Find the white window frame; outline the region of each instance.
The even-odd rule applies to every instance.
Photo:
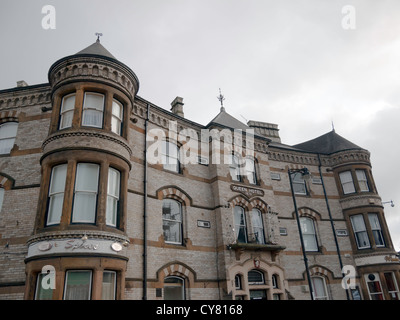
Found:
[[[356,192],[356,191],[352,175],[352,173],[349,169],[348,171],[344,171],[339,173],[339,177],[341,182],[342,188],[344,194],[352,194]]]
[[[371,246],[371,245],[367,230],[365,223],[363,214],[358,214],[350,216],[350,220],[352,225],[353,230],[357,246],[358,249],[363,249],[370,248]],[[368,240],[368,244],[367,244],[363,246],[359,243],[359,240],[357,234],[360,233],[365,233],[366,235],[366,239]],[[356,229],[355,222],[356,217],[361,217],[363,224],[363,228],[359,229]]]
[[[367,178],[366,171],[362,169],[357,169],[355,170],[358,183],[360,190],[360,192],[367,192],[371,191],[369,189],[368,179]]]
[[[76,169],[75,183],[74,194],[74,200],[72,212],[72,223],[87,223],[92,224],[96,221],[98,196],[99,188],[99,180],[100,166],[99,164],[91,163],[78,163]],[[94,211],[92,219],[88,220],[79,220],[74,217],[76,217],[75,213],[76,197],[79,193],[85,194],[89,194],[94,195],[95,200],[94,207]],[[90,165],[97,166],[97,171],[96,182],[97,186],[96,191],[92,190],[77,190],[78,184],[77,185],[80,164],[81,165]]]
[[[315,300],[329,300],[329,296],[326,283],[325,278],[320,276],[312,276],[311,279],[312,286],[313,292],[313,296]],[[318,295],[317,297],[315,287],[316,286],[315,283],[316,280],[321,281],[322,281],[322,283],[323,295]]]
[[[240,182],[241,181],[241,177],[240,166],[239,157],[234,154],[231,154],[230,162],[229,166],[229,170],[232,180]]]
[[[164,213],[162,213],[163,226],[163,230],[164,240],[166,243],[177,244],[182,244],[183,238],[183,217],[182,206],[180,202],[173,199],[163,199],[163,210],[164,212],[164,207],[167,202],[172,202],[177,204],[179,209],[179,215],[178,219],[172,219],[170,216],[169,218],[164,215]],[[180,238],[175,241],[168,240],[166,236],[165,237],[164,225],[164,221],[168,224],[176,224],[178,227],[179,233],[179,237]]]
[[[82,114],[82,126],[87,127],[103,128],[104,114],[104,104],[105,98],[104,94],[93,92],[85,92],[84,96],[84,100]],[[85,123],[85,111],[94,111],[100,113],[101,113],[101,117],[100,124],[98,125]],[[102,98],[102,107],[100,110],[98,107],[94,106],[88,106],[86,105],[87,97],[88,95],[99,96],[103,97]]]
[[[60,119],[59,126],[59,130],[72,127],[73,116],[75,107],[76,99],[76,94],[74,93],[73,93],[63,96],[61,104],[60,113]],[[72,108],[73,109],[70,109],[64,110],[65,102],[66,98],[67,99],[71,98],[74,97],[74,102]],[[66,125],[63,125],[63,121],[66,114],[69,114],[72,113],[71,122]]]
[[[256,185],[257,183],[257,177],[256,162],[254,159],[250,158],[246,158],[245,161],[245,170],[246,176],[250,184]]]
[[[111,128],[111,131],[119,135],[123,134],[122,133],[122,129],[123,119],[124,108],[122,103],[115,99],[113,99],[112,106]],[[114,113],[114,104],[116,104],[119,106],[120,114],[118,115]],[[118,125],[117,128],[114,128],[113,121],[114,119]]]
[[[368,213],[368,218],[371,228],[371,232],[372,230],[374,240],[376,247],[385,247],[385,242],[382,231],[380,222],[379,215],[376,213]],[[383,243],[379,244],[377,242],[377,237],[381,239]]]
[[[109,167],[108,171],[107,192],[106,215],[106,225],[114,227],[118,226],[117,225],[119,209],[120,195],[121,175],[120,171],[111,167]],[[110,190],[111,187],[110,182],[110,176],[112,172],[118,173],[117,174],[117,179],[116,190]],[[112,203],[116,203],[115,207],[111,207],[115,210],[111,213],[110,208]],[[110,213],[113,215],[110,218]]]
[[[64,199],[65,187],[67,174],[67,164],[62,164],[52,167],[51,176],[49,189],[48,200],[48,208],[47,213],[46,226],[55,225],[59,224],[61,220],[62,214],[62,209],[64,201],[65,200],[63,199],[61,207],[60,219],[57,221],[50,221],[50,218],[53,217],[53,213],[51,211],[53,198],[56,196],[61,196],[61,194]],[[64,187],[61,191],[52,192],[52,189],[55,177],[55,170],[61,167],[65,167],[65,176],[60,178],[64,180]]]
[[[291,177],[293,186],[294,193],[298,195],[307,195],[307,189],[305,179],[304,181],[302,173],[298,172],[294,172],[296,173],[291,173]]]
[[[162,153],[161,151],[163,168],[170,171],[178,173],[180,172],[180,153],[179,148],[177,144],[171,141],[167,140],[163,140],[162,143]],[[172,147],[176,151],[176,155],[171,152]]]
[[[308,217],[301,217],[300,219],[302,235],[305,243],[305,250],[309,252],[318,252],[319,250],[318,246],[318,242],[316,230],[314,220]],[[311,228],[311,230],[306,229],[307,225],[307,220],[310,224]],[[307,239],[309,239],[312,238],[311,242],[307,241]]]
[[[0,146],[3,148],[0,150],[0,154],[9,154],[11,151],[14,145],[18,130],[18,122],[13,121],[9,121],[4,123],[0,125]],[[9,133],[5,134],[4,132],[6,129],[4,128],[10,127],[11,125],[14,132],[15,130],[15,135],[13,131],[11,136]],[[2,146],[5,145],[6,147]]]

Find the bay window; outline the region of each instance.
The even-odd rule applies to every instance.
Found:
[[[47,218],[47,225],[51,225],[60,223],[61,218],[64,199],[65,184],[67,172],[67,164],[64,164],[53,167],[52,171],[48,199],[49,197],[49,204]]]
[[[82,124],[83,126],[87,126],[101,128],[103,127],[103,123],[104,101],[104,95],[102,94],[85,92],[83,107]]]
[[[372,273],[364,276],[367,284],[367,286],[370,299],[371,300],[384,300],[384,299],[381,282],[378,273]]]
[[[98,188],[99,169],[99,165],[95,164],[85,163],[78,163],[77,166],[74,195],[74,202],[72,216],[72,223],[95,223]]]

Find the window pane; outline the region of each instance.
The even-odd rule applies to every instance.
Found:
[[[112,115],[111,124],[111,128],[112,132],[113,132],[119,135],[121,134],[121,120],[120,120],[117,118],[113,116]]]
[[[182,223],[181,225],[182,219],[181,208],[180,204],[176,201],[169,199],[165,199],[163,202],[163,228],[164,240],[167,242],[178,243],[178,244],[182,243],[182,239],[181,235],[182,231]]]
[[[98,179],[99,165],[95,164],[83,163],[79,163],[77,166],[77,173],[75,189],[77,191],[88,191],[97,192]]]
[[[2,124],[0,127],[0,154],[9,154],[14,145],[15,139],[17,133],[18,123],[14,122],[9,122]]]
[[[73,217],[72,222],[93,223],[95,222],[96,204],[96,194],[86,193],[81,192],[75,194],[74,204],[73,211]]]
[[[116,272],[112,271],[105,271],[103,272],[102,293],[102,300],[115,300],[116,277]]]
[[[306,185],[302,174],[298,172],[292,174],[292,182],[295,195],[296,194],[306,195],[307,193]]]
[[[185,299],[184,294],[184,280],[180,278],[176,277],[169,277],[164,279],[164,300],[183,300]]]
[[[73,126],[72,125],[73,114],[75,105],[75,94],[71,95],[69,95],[63,98],[61,108],[61,113],[60,111],[61,116],[60,125],[60,129],[61,129]]]
[[[360,189],[361,192],[365,192],[369,191],[369,189],[366,175],[365,170],[356,170],[356,174]]]
[[[166,141],[163,141],[162,146],[162,161],[164,169],[170,170],[172,171],[179,172],[179,151],[178,147],[174,143]]]
[[[323,278],[319,277],[312,277],[312,285],[314,297],[317,300],[328,300],[328,298],[326,290],[325,281]]]
[[[42,283],[43,277],[47,275],[48,274],[45,274],[39,273],[37,277],[36,291],[35,296],[35,300],[52,300],[53,292],[54,290],[50,288],[46,289],[43,288]]]
[[[252,159],[246,159],[246,165],[245,170],[246,168],[246,174],[250,184],[256,184],[256,174],[254,160]]]
[[[52,169],[52,173],[49,191],[49,206],[47,220],[47,225],[56,224],[60,223],[62,212],[65,185],[67,170],[67,165],[63,164],[55,167]]]
[[[249,284],[264,284],[264,277],[262,272],[255,270],[253,270],[248,272],[248,280]]]
[[[66,276],[64,298],[64,300],[89,300],[91,291],[91,271],[67,271]]]
[[[384,275],[390,298],[392,300],[399,300],[399,295],[398,288],[395,277],[393,272],[386,272],[388,273],[384,273]]]
[[[318,251],[318,247],[314,225],[314,223],[312,219],[302,217],[304,218],[300,218],[301,227],[301,231],[302,231],[305,248],[306,251]]]
[[[358,248],[366,248],[370,247],[370,244],[368,236],[365,225],[364,220],[362,215],[354,215],[350,217],[354,232]]]
[[[233,155],[232,155],[231,159],[230,170],[230,174],[233,180],[236,181],[240,181],[240,174],[239,161],[237,156]]]
[[[369,213],[368,216],[372,231],[374,236],[375,244],[376,246],[380,246],[381,247],[385,245],[383,238],[383,237],[379,220],[378,215],[374,213]]]
[[[266,290],[250,290],[250,300],[262,300],[267,299],[266,294]]]
[[[354,193],[355,191],[355,189],[351,173],[350,171],[346,171],[339,174],[344,194]]]
[[[266,243],[265,242],[264,235],[264,231],[262,217],[261,211],[260,211],[257,209],[253,209],[252,212],[252,219],[253,233],[254,233],[256,237],[257,243],[262,244]]]
[[[108,179],[108,191],[106,211],[106,225],[116,226],[117,222],[118,206],[119,201],[120,185],[120,172],[112,168],[109,168]]]
[[[122,104],[121,104],[115,100],[113,100],[112,107],[112,114],[117,117],[117,118],[122,119]]]
[[[235,228],[237,241],[241,243],[247,243],[247,238],[246,225],[244,209],[243,208],[239,206],[235,206],[234,211]]]
[[[83,110],[83,118],[82,123],[83,125],[97,127],[101,128],[103,120],[104,100],[104,96],[101,94],[90,93],[86,93],[85,96]]]

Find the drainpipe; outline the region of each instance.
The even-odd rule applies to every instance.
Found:
[[[150,106],[151,105],[147,104],[147,109],[145,123],[145,144],[144,153],[144,177],[143,181],[144,191],[144,197],[143,226],[143,296],[142,300],[147,300],[147,173],[148,169],[147,160],[147,133],[148,129],[149,113]]]
[[[325,199],[331,225],[332,230],[334,237],[337,253],[341,270],[343,278],[345,275],[343,272],[343,264],[342,262],[340,250],[336,234],[336,232],[331,213],[327,195],[326,191],[322,174],[321,166],[322,166],[320,155],[321,154],[318,154],[319,166],[318,166],[324,194]],[[349,293],[347,289],[345,290],[346,292],[347,300],[350,300]]]

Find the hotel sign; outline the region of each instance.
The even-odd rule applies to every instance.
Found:
[[[247,187],[245,186],[236,185],[232,185],[230,186],[232,191],[241,193],[245,195],[249,198],[256,196],[264,196],[264,191],[259,189]]]

